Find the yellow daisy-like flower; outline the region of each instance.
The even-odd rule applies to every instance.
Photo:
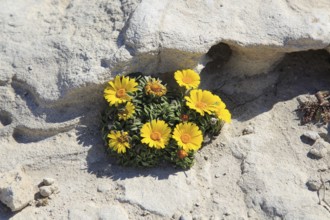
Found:
[[[130,148],[128,132],[120,131],[111,131],[108,135],[107,137],[110,139],[109,142],[109,146],[119,153],[125,153],[127,148]]]
[[[189,97],[186,96],[185,98],[187,101],[187,103],[186,103],[189,108],[194,110],[201,114],[203,117],[205,113],[212,114],[210,113],[216,109],[216,104],[218,100],[211,92],[204,90],[197,89],[199,90],[192,90]]]
[[[135,112],[135,107],[131,102],[127,102],[124,108],[123,109],[119,109],[118,116],[120,120],[124,120],[125,121],[130,118],[132,117]]]
[[[183,150],[187,151],[192,150],[196,151],[201,147],[203,139],[203,136],[201,131],[197,125],[193,123],[187,122],[189,123],[181,123],[177,125],[176,126],[173,133],[173,137],[177,142],[180,147],[182,147]]]
[[[159,149],[165,148],[165,145],[167,145],[171,136],[171,130],[169,126],[162,120],[151,120],[153,121],[144,124],[140,130],[142,139],[141,142],[149,145],[149,147]]]
[[[215,100],[216,100],[214,104],[216,107],[216,109],[221,108],[226,108],[226,104],[224,103],[218,95],[214,95]]]
[[[154,79],[155,78],[151,78],[147,83],[145,87],[146,94],[148,95],[152,94],[158,96],[162,96],[166,94],[167,90],[165,86],[161,84],[160,80]]]
[[[121,103],[124,103],[131,100],[131,97],[127,93],[134,92],[138,89],[136,88],[138,84],[136,83],[135,79],[131,79],[128,77],[120,76],[116,76],[114,80],[108,82],[109,85],[105,88],[104,93],[104,97],[110,104],[111,105],[117,105]]]
[[[174,75],[175,80],[176,80],[179,85],[179,86],[184,87],[187,89],[195,89],[199,86],[200,82],[200,78],[199,74],[194,71],[190,69],[186,69],[186,70],[179,71],[181,70],[175,72]]]
[[[231,114],[228,109],[223,108],[221,109],[217,109],[215,112],[215,113],[219,119],[220,119],[228,123],[232,122],[231,121]]]
[[[219,96],[215,95],[214,95],[216,99],[217,100],[215,104],[216,108],[214,111],[216,115],[219,119],[224,121],[228,123],[232,122],[231,121],[231,114],[227,108],[226,110],[226,104],[223,102],[222,101]]]

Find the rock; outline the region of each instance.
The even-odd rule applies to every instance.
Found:
[[[244,128],[242,132],[243,135],[246,135],[254,133],[254,127],[250,126],[249,126],[245,128]]]
[[[328,0],[280,0],[276,1],[244,0],[232,1],[228,0],[184,1],[158,0],[107,0],[89,1],[49,0],[45,1],[25,0],[1,1],[0,14],[0,51],[0,173],[11,169],[18,164],[25,164],[39,176],[56,172],[62,180],[68,179],[63,196],[49,207],[55,214],[48,213],[48,207],[39,209],[47,213],[46,218],[73,219],[98,219],[99,205],[116,195],[124,202],[123,207],[132,207],[127,213],[139,216],[145,210],[150,211],[150,218],[168,218],[174,213],[190,213],[194,216],[237,218],[246,214],[248,210],[256,210],[255,219],[272,219],[280,216],[289,219],[330,219],[328,211],[318,204],[316,194],[306,191],[306,179],[319,168],[319,162],[306,158],[306,148],[301,146],[298,137],[306,128],[317,129],[314,124],[298,126],[295,112],[297,105],[296,96],[328,85],[330,29],[329,14],[330,5]],[[177,170],[166,173],[154,169],[140,176],[140,170],[127,176],[125,168],[118,168],[107,160],[104,150],[93,146],[101,146],[99,113],[103,110],[105,105],[102,94],[106,82],[117,74],[141,71],[147,73],[167,73],[180,68],[199,68],[201,77],[210,80],[203,87],[220,94],[235,118],[231,125],[225,125],[220,135],[212,142],[216,146],[222,141],[227,147],[212,147],[208,145],[197,155],[196,165],[186,174]],[[99,179],[104,176],[114,185],[118,183],[125,188],[111,189],[111,195],[96,192]],[[256,135],[239,135],[251,121],[258,130]],[[92,208],[79,207],[93,199],[96,207]],[[206,162],[210,162],[207,173],[200,169]],[[213,174],[227,173],[226,178],[214,178]],[[284,61],[273,71],[269,71],[285,56]],[[70,207],[79,201],[77,209]],[[224,217],[222,213],[230,213],[230,217]],[[208,156],[208,161],[203,160],[204,155]],[[70,211],[66,213],[63,207],[67,207]],[[199,205],[198,210],[194,205],[197,201]],[[227,212],[223,209],[230,206]]]
[[[180,220],[192,220],[192,216],[190,215],[181,215],[179,219]]]
[[[240,4],[233,4],[228,0],[222,2],[210,1],[201,5],[199,1],[190,1],[188,9],[185,2],[174,2],[159,0],[132,0],[123,2],[116,0],[110,4],[102,1],[97,4],[82,2],[70,3],[62,1],[53,4],[43,3],[37,4],[32,0],[19,0],[18,4],[8,3],[6,8],[0,9],[0,18],[3,22],[2,39],[8,39],[0,42],[0,47],[4,49],[1,67],[3,81],[10,79],[30,87],[34,94],[38,96],[38,100],[47,103],[70,95],[72,91],[91,84],[102,85],[110,76],[106,70],[110,68],[112,74],[142,71],[148,73],[173,71],[177,69],[196,67],[202,57],[210,51],[209,56],[214,60],[229,61],[224,67],[226,71],[233,70],[230,74],[255,74],[265,72],[281,59],[288,52],[328,48],[330,27],[327,17],[330,7],[326,0],[300,2],[295,0],[266,3],[262,0],[252,1],[244,1]],[[225,59],[219,59],[218,43],[223,41],[228,42]],[[21,48],[16,46],[17,40],[22,42]],[[37,47],[31,46],[31,42],[37,42]],[[261,10],[253,10],[252,4]],[[87,11],[87,15],[82,15],[81,11]],[[199,11],[199,16],[195,16],[195,11]],[[86,21],[91,21],[90,25],[85,25]],[[74,27],[78,31],[71,31]],[[217,49],[211,51],[212,46]],[[27,10],[22,10],[18,5]],[[88,92],[89,87],[83,92]],[[34,13],[28,12],[33,9]]]
[[[126,40],[125,45],[129,46],[137,54],[144,54],[144,59],[148,52],[161,50],[160,57],[162,61],[158,66],[158,71],[164,72],[182,68],[182,65],[188,67],[194,67],[199,58],[221,39],[230,39],[230,48],[234,52],[226,67],[236,73],[254,74],[264,72],[281,59],[284,51],[294,51],[307,50],[312,47],[324,48],[328,47],[330,41],[328,37],[330,29],[326,16],[330,7],[326,1],[306,1],[300,2],[296,0],[284,1],[269,4],[262,1],[245,1],[240,4],[233,4],[229,1],[222,1],[220,5],[217,1],[211,1],[202,5],[195,1],[190,2],[188,9],[184,2],[177,2],[169,4],[169,1],[153,0],[147,0],[140,3],[128,23],[128,27],[124,35]],[[232,20],[228,18],[239,14],[249,15]],[[311,20],[305,19],[306,16],[315,17],[317,29]],[[258,5],[259,11],[255,11],[249,5]],[[183,51],[190,51],[189,55],[173,48],[179,48]],[[194,16],[194,11],[199,11],[199,17]],[[301,13],[296,13],[297,9]],[[276,11],[281,11],[280,15]],[[274,28],[274,26],[282,28]]]
[[[9,219],[11,220],[46,220],[50,219],[46,212],[41,212],[37,209],[32,207],[29,207],[18,213],[14,213],[16,214]],[[0,215],[1,217],[1,213]]]
[[[39,191],[42,196],[47,197],[51,195],[52,193],[52,191],[50,187],[48,186],[43,186],[39,188]]]
[[[327,153],[328,152],[326,148],[319,149],[317,148],[312,148],[309,152],[310,154],[316,157],[321,158],[325,157]]]
[[[310,139],[315,141],[320,138],[320,136],[317,132],[311,131],[308,131],[304,132],[303,136],[304,136]]]
[[[98,214],[99,220],[127,220],[129,219],[128,215],[126,211],[123,207],[116,205],[112,205],[114,206],[104,207],[103,207],[99,210]]]
[[[297,97],[297,102],[298,100],[299,104],[302,104],[306,102],[313,102],[311,101],[315,102],[317,101],[316,97],[313,95],[301,95]]]
[[[39,190],[40,194],[44,197],[48,197],[52,194],[58,191],[58,187],[54,185],[49,185],[51,186],[43,186],[39,188]]]
[[[73,207],[68,210],[69,212],[69,220],[76,220],[83,219],[90,220],[94,219],[103,220],[128,220],[129,218],[127,213],[125,209],[122,207],[118,205],[110,205],[98,207],[93,204],[82,204],[82,205],[75,207]]]
[[[318,158],[322,158],[326,156],[328,152],[328,149],[330,149],[330,144],[325,141],[322,139],[317,139],[315,143],[313,145],[309,152],[312,155]]]
[[[184,173],[183,172],[179,172],[174,175],[170,175],[166,181],[160,181],[150,176],[128,179],[119,182],[125,188],[124,196],[118,198],[120,201],[127,202],[131,204],[135,204],[140,206],[144,209],[157,214],[170,218],[174,214],[178,212],[182,212],[193,207],[200,194],[196,189],[195,185],[197,182],[193,170],[189,170]],[[166,175],[166,170],[162,170],[157,173],[161,176]],[[187,181],[192,181],[191,185],[187,185]]]
[[[45,178],[43,179],[43,183],[45,186],[49,186],[55,183],[55,179],[51,178]]]
[[[103,193],[108,191],[111,189],[109,187],[103,184],[101,184],[97,186],[97,192],[99,192]]]
[[[16,169],[0,175],[0,201],[9,207],[13,211],[18,211],[22,209],[28,205],[34,199],[35,189],[31,177],[26,174],[20,167]]]
[[[308,180],[308,182],[306,184],[309,190],[313,191],[317,191],[320,187],[321,185],[320,181],[319,181],[312,179],[313,180]]]
[[[96,214],[94,210],[86,209],[83,210],[79,209],[70,208],[68,211],[68,220],[78,220],[82,219],[87,220],[92,220],[97,219],[97,218]]]

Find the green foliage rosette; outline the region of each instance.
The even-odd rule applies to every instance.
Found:
[[[102,130],[105,143],[110,154],[117,158],[118,162],[123,165],[139,167],[152,167],[165,162],[173,164],[177,167],[185,169],[189,168],[193,165],[194,159],[194,154],[202,147],[204,137],[207,136],[213,137],[219,134],[224,123],[231,121],[231,115],[226,106],[219,96],[212,94],[210,91],[198,89],[200,82],[199,74],[189,69],[185,70],[179,70],[174,73],[174,78],[179,89],[177,90],[167,88],[160,79],[139,74],[135,77],[125,76],[116,76],[113,80],[109,81],[107,86],[104,91],[104,98],[109,104],[104,113]]]

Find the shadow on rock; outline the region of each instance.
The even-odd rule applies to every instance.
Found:
[[[205,84],[203,89],[210,89],[221,97],[226,103],[228,108],[232,113],[234,118],[240,121],[246,121],[273,108],[276,103],[292,99],[303,94],[314,94],[319,91],[325,90],[329,90],[330,84],[330,54],[325,50],[309,50],[311,51],[289,53],[283,59],[273,70],[266,74],[262,74],[253,76],[235,77],[223,74],[220,69],[209,68],[207,64],[201,75],[213,85],[209,88]],[[210,65],[216,65],[212,61]]]
[[[0,202],[0,220],[7,220],[14,216],[17,213],[12,213],[10,209],[10,208],[7,207],[7,206]]]
[[[303,135],[301,135],[300,138],[301,141],[306,144],[312,146],[315,142],[315,140],[313,140]]]

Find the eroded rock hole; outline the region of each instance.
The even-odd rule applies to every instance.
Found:
[[[223,43],[219,43],[219,44],[212,46],[208,52],[207,52],[206,56],[212,60],[212,61],[206,64],[205,71],[209,72],[213,72],[220,69],[230,60],[232,53],[232,51],[228,44]]]

